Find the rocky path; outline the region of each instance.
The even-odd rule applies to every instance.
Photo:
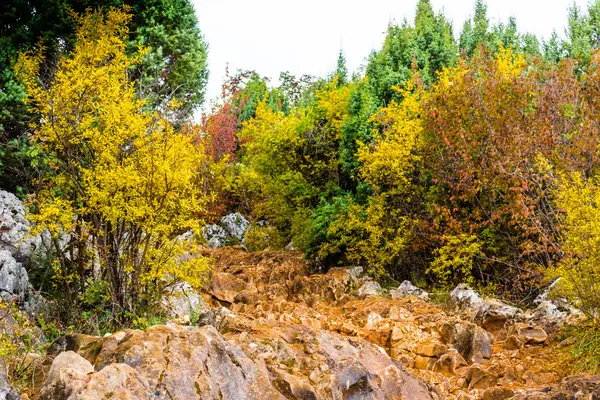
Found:
[[[452,304],[443,306],[424,300],[425,294],[407,285],[389,293],[363,275],[360,267],[332,270],[325,274],[310,274],[300,254],[292,252],[247,253],[239,249],[229,248],[210,252],[218,265],[208,291],[200,297],[189,292],[181,299],[202,311],[185,315],[186,307],[179,306],[181,323],[192,319],[192,327],[175,324],[152,327],[145,331],[127,330],[102,338],[83,336],[66,337],[54,344],[51,354],[54,358],[41,397],[45,399],[71,398],[76,399],[146,399],[415,399],[600,399],[600,380],[585,376],[568,377],[560,359],[561,338],[557,328],[568,316],[546,300],[534,312],[525,312],[496,301],[484,300],[465,286],[454,291]]]

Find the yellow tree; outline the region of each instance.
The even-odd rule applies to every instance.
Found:
[[[143,111],[143,102],[136,98],[133,86],[128,79],[128,71],[139,61],[147,49],[141,49],[137,57],[129,58],[125,53],[129,13],[112,9],[105,14],[99,11],[74,16],[78,24],[76,45],[71,55],[60,60],[54,80],[48,86],[37,81],[37,70],[42,57],[41,53],[22,54],[16,68],[27,89],[29,104],[39,113],[41,122],[34,127],[33,141],[47,157],[49,173],[37,180],[39,191],[31,199],[32,219],[39,230],[47,229],[52,233],[57,253],[54,277],[75,295],[83,289],[86,279],[93,277],[108,282],[113,312],[133,311],[143,299],[152,300],[164,285],[179,280],[185,280],[194,285],[200,285],[209,265],[205,258],[187,257],[188,261],[181,261],[181,254],[190,250],[184,241],[175,239],[177,235],[188,230],[199,230],[207,198],[202,193],[201,165],[207,160],[204,150],[193,143],[190,136],[175,132],[163,117]],[[69,239],[67,245],[59,245],[59,236]],[[92,273],[92,264],[100,265],[100,272]]]

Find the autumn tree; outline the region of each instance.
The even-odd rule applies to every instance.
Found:
[[[127,54],[132,55],[136,53],[139,45],[151,48],[131,69],[130,79],[136,81],[137,95],[146,98],[146,108],[159,111],[168,116],[170,121],[181,125],[203,101],[208,76],[207,55],[207,44],[200,31],[193,6],[189,0],[148,0],[136,1],[104,0],[99,1],[83,0],[48,1],[42,0],[6,0],[0,7],[0,186],[13,191],[22,185],[27,187],[37,172],[35,166],[31,166],[31,153],[27,133],[30,122],[40,117],[24,105],[25,89],[14,75],[13,68],[19,52],[32,50],[41,45],[45,50],[45,57],[39,69],[40,79],[48,85],[52,80],[60,57],[74,49],[76,37],[71,11],[82,13],[89,9],[106,9],[113,7],[130,6],[132,15],[127,39]],[[177,99],[182,105],[176,109],[166,112],[171,99]]]
[[[37,231],[47,230],[52,234],[55,255],[53,282],[65,289],[61,295],[74,304],[89,285],[106,282],[114,321],[123,321],[129,313],[157,299],[163,287],[173,282],[184,280],[195,286],[201,285],[209,264],[203,257],[180,258],[185,251],[190,251],[190,243],[175,236],[188,230],[199,231],[206,198],[202,192],[200,168],[205,159],[203,149],[194,145],[190,136],[175,132],[169,122],[155,112],[144,112],[144,102],[138,99],[128,76],[132,66],[139,62],[148,50],[142,48],[136,57],[126,55],[129,15],[116,9],[110,9],[105,15],[102,11],[89,12],[77,17],[77,40],[72,54],[60,59],[54,80],[50,86],[41,85],[38,76],[42,54],[32,52],[21,55],[16,69],[27,90],[27,103],[41,115],[40,122],[32,127],[35,133],[32,139],[35,145],[48,156],[48,174],[39,179],[37,192],[30,200],[31,214],[29,218],[35,223]]]
[[[458,67],[446,70],[424,103],[426,127],[425,163],[434,185],[432,232],[439,233],[440,246],[456,246],[456,238],[463,237],[465,246],[474,240],[480,244],[472,270],[477,280],[501,283],[506,289],[522,295],[531,289],[531,282],[540,277],[540,266],[549,265],[560,257],[559,223],[553,192],[556,182],[555,169],[591,173],[597,170],[599,137],[595,121],[597,116],[588,99],[596,99],[591,81],[597,79],[592,72],[582,82],[578,81],[573,61],[564,61],[557,68],[549,69],[526,64],[525,57],[503,49],[497,57],[481,54],[468,61],[461,61]]]

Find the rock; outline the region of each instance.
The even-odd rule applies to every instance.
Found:
[[[229,235],[239,241],[242,241],[245,233],[249,226],[249,222],[239,213],[233,213],[225,216],[220,219],[220,224]]]
[[[424,300],[428,299],[429,295],[427,292],[415,286],[409,281],[405,279],[398,288],[390,291],[392,298],[397,298],[409,296],[415,296]]]
[[[95,371],[91,363],[73,351],[66,351],[56,356],[49,371],[45,382],[40,394],[40,400],[66,399],[82,390],[88,382],[91,374]]]
[[[460,309],[468,309],[478,310],[483,304],[483,299],[476,291],[466,284],[463,283],[458,285],[450,294],[452,302]]]
[[[550,286],[534,299],[533,302],[534,304],[538,304],[544,301],[548,301],[550,293],[552,290],[558,283],[561,279],[562,278],[556,278],[550,285]]]
[[[147,399],[154,398],[154,393],[152,389],[145,378],[138,373],[135,369],[126,364],[111,364],[100,371],[92,375],[85,387],[71,397],[83,400],[108,399],[112,398],[117,399]]]
[[[375,296],[379,295],[381,288],[380,284],[374,281],[366,281],[358,290],[358,295],[362,297]]]
[[[19,400],[20,396],[14,391],[10,385],[7,377],[5,374],[5,368],[1,359],[0,361],[0,400]]]
[[[16,297],[19,298],[23,296],[29,286],[29,282],[27,272],[20,262],[17,262],[9,250],[0,250],[0,297],[5,300],[11,300]]]
[[[202,311],[206,308],[202,296],[187,283],[185,281],[171,286],[165,290],[161,304],[163,308],[170,317],[180,322],[185,320],[190,321],[192,317],[198,317]]]
[[[224,228],[220,226],[215,224],[210,224],[212,225],[207,225],[202,228],[202,234],[204,239],[207,243],[208,247],[212,249],[216,249],[225,246],[228,238],[228,235]]]
[[[480,306],[474,319],[485,329],[493,332],[502,329],[508,320],[509,321],[515,319],[522,311],[518,308],[514,307],[493,299],[486,299]]]
[[[418,355],[417,355],[415,359],[415,361],[414,368],[424,370],[432,370],[437,360],[437,358],[433,357],[429,357]]]
[[[17,260],[21,256],[29,256],[29,254],[22,254],[19,250],[20,245],[29,233],[29,222],[25,217],[25,210],[21,201],[14,194],[0,190],[0,250],[8,250]]]
[[[481,362],[491,357],[492,347],[491,349],[492,340],[491,335],[480,327],[474,324],[464,321],[451,321],[443,324],[440,328],[440,333],[445,343],[451,345],[462,355],[464,359],[470,363],[474,363]]]
[[[101,349],[93,360],[99,372],[92,373],[77,390],[90,398],[109,398],[108,386],[119,392],[122,398],[192,399],[200,397],[204,399],[285,399],[271,383],[267,369],[260,360],[254,361],[249,358],[236,346],[225,340],[212,326],[198,327],[183,327],[175,325],[150,327],[145,331],[130,331],[119,341],[111,337],[104,339]],[[49,388],[58,386],[51,383],[67,381],[64,387],[69,387],[69,378],[63,374],[59,379],[50,379],[41,391],[49,393]],[[148,396],[147,388],[152,388]]]
[[[521,313],[520,309],[511,306],[494,299],[488,299],[484,300],[474,289],[465,284],[459,284],[451,293],[451,299],[457,308],[468,314],[485,329],[493,332],[503,328],[506,322],[515,318]]]
[[[483,393],[482,400],[505,400],[510,398],[514,396],[515,392],[511,389],[507,388],[493,388],[484,391]]]
[[[518,333],[517,337],[522,343],[529,344],[540,344],[546,341],[548,337],[547,333],[541,328],[537,327],[525,327],[518,329]]]
[[[447,353],[442,355],[436,362],[433,367],[433,371],[452,375],[457,374],[459,369],[468,365],[464,358],[460,354],[456,349],[450,349]]]
[[[233,303],[237,294],[247,289],[247,284],[233,275],[228,273],[217,272],[213,277],[208,292],[217,299],[229,303]]]
[[[563,379],[560,383],[550,386],[546,386],[539,389],[535,389],[529,390],[524,393],[516,394],[509,400],[542,400],[585,399],[595,400],[600,398],[600,375],[593,376],[585,375],[575,375]]]
[[[364,278],[365,276],[364,268],[361,266],[355,266],[347,268],[347,271],[355,282],[358,282]]]

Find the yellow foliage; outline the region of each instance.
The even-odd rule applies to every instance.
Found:
[[[411,83],[404,89],[396,88],[402,95],[404,99],[400,105],[393,100],[388,106],[382,109],[371,119],[382,127],[382,133],[375,137],[373,145],[366,145],[359,142],[358,158],[361,163],[360,174],[364,180],[375,187],[385,186],[393,190],[404,191],[409,182],[409,173],[420,159],[418,153],[422,139],[423,124],[420,118],[420,105],[422,94],[420,89],[414,89]]]
[[[472,235],[462,234],[454,236],[444,236],[444,246],[435,250],[436,259],[431,263],[427,272],[432,273],[441,285],[447,285],[457,281],[465,282],[471,284],[473,280],[472,272],[473,268],[473,261],[475,257],[481,254],[481,243],[477,241],[477,237]]]
[[[329,237],[338,237],[338,241],[325,242],[319,250],[319,256],[324,258],[329,254],[345,249],[347,258],[356,263],[364,263],[367,267],[367,271],[376,278],[385,277],[387,267],[394,265],[399,259],[408,241],[408,231],[409,219],[401,215],[396,211],[390,208],[385,195],[375,195],[370,200],[368,204],[364,206],[351,202],[347,211],[343,217],[335,221],[328,229]]]
[[[201,165],[207,161],[204,150],[192,141],[191,136],[175,132],[172,126],[158,114],[142,111],[144,103],[136,98],[132,83],[128,79],[128,71],[147,50],[141,49],[136,58],[126,56],[127,24],[132,16],[113,8],[104,15],[101,11],[90,12],[78,17],[77,43],[71,55],[60,60],[56,76],[49,87],[40,84],[36,78],[41,54],[22,54],[16,69],[27,89],[28,101],[42,117],[35,127],[34,141],[49,157],[50,174],[39,181],[39,190],[30,203],[34,211],[30,217],[38,230],[49,229],[55,236],[62,232],[69,233],[73,243],[95,246],[103,268],[109,269],[115,297],[138,293],[151,281],[184,279],[193,285],[200,285],[209,265],[205,259],[197,258],[184,262],[176,262],[179,256],[189,249],[189,244],[175,240],[176,234],[190,229],[199,233],[202,214],[208,199],[202,192]],[[78,257],[84,257],[86,252],[79,252]]]
[[[555,269],[550,270],[549,277],[561,279],[556,286],[556,290],[561,296],[565,297],[583,311],[598,321],[597,311],[600,306],[600,181],[597,177],[587,180],[578,172],[570,175],[561,175],[561,182],[558,192],[558,207],[564,211],[563,230],[563,244],[561,249],[564,255],[562,260]]]

